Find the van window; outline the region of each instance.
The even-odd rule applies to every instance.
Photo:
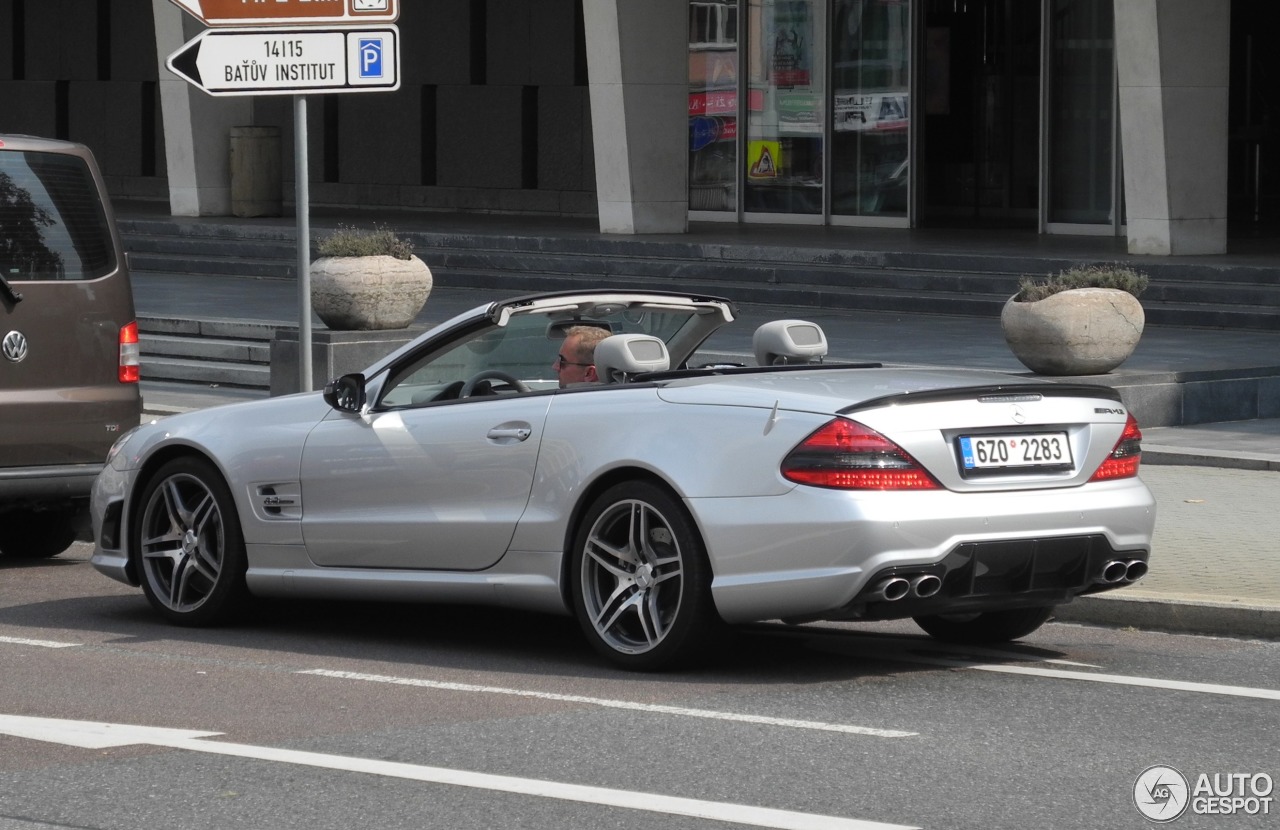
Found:
[[[98,191],[85,160],[70,155],[36,152],[0,152],[0,273],[9,281],[78,280],[98,279],[116,269],[114,248],[103,206],[96,197]]]

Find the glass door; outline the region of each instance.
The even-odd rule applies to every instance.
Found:
[[[910,3],[905,0],[834,0],[831,29],[833,106],[831,178],[831,212],[833,216],[906,217],[908,212],[911,37]]]
[[[693,0],[689,5],[689,211],[731,212],[729,219],[737,217],[737,160],[739,63],[738,46],[738,1],[712,2]]]
[[[747,0],[746,89],[747,107],[742,113],[746,119],[745,156],[742,160],[744,191],[743,207],[746,214],[768,214],[768,221],[822,222],[824,213],[825,166],[823,144],[827,120],[825,25],[827,0]]]
[[[1040,178],[1040,91],[1041,3],[1028,0],[927,0],[924,18],[923,112],[921,210],[917,213],[922,224],[966,226],[1037,227],[1039,220]]]
[[[1046,231],[1099,234],[1119,233],[1122,188],[1119,175],[1118,153],[1113,0],[1049,0],[1049,27],[1046,135],[1048,147]]]

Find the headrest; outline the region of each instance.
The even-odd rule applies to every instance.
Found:
[[[606,338],[596,345],[593,358],[600,381],[604,383],[623,383],[632,375],[649,372],[664,371],[669,368],[669,357],[664,343],[660,338],[643,334],[618,334]]]
[[[753,349],[758,366],[821,362],[821,358],[827,354],[828,346],[823,330],[816,324],[800,320],[778,320],[761,325],[753,334]]]

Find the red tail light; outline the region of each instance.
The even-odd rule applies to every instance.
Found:
[[[1089,481],[1101,481],[1132,477],[1137,475],[1141,458],[1141,444],[1142,434],[1134,417],[1130,413],[1121,436],[1110,454],[1093,475]]]
[[[122,383],[137,383],[140,379],[140,349],[137,322],[131,322],[119,330],[119,361],[118,380]]]
[[[785,479],[796,483],[831,488],[855,490],[938,490],[942,486],[900,447],[877,432],[850,420],[837,418],[816,431],[789,453],[782,463],[781,472]]]

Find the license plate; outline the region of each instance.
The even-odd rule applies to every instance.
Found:
[[[964,470],[977,470],[1011,468],[1070,467],[1073,462],[1066,432],[1012,435],[961,436],[959,440]]]

